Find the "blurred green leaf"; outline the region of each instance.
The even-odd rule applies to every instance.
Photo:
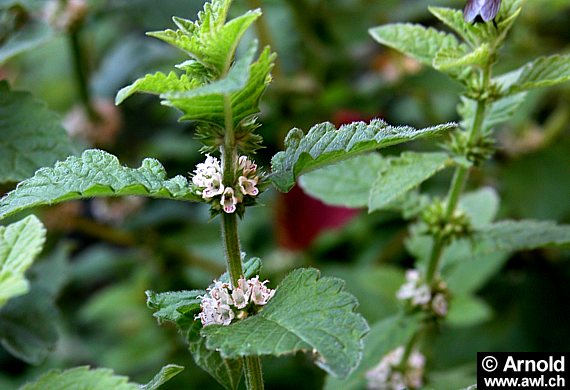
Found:
[[[418,317],[401,317],[400,315],[388,318],[373,325],[369,333],[364,340],[365,347],[362,362],[357,369],[345,379],[341,380],[328,375],[325,385],[325,390],[357,390],[366,388],[366,372],[378,364],[384,355],[396,348],[405,345],[408,341],[419,328],[420,322]]]
[[[570,80],[570,55],[553,55],[546,57],[541,57],[525,65],[512,73],[513,77],[517,74],[516,80],[505,93],[507,94],[513,94],[537,88],[547,87],[562,83]]]
[[[477,297],[472,295],[454,295],[451,300],[450,307],[446,320],[450,326],[460,327],[463,326],[472,326],[477,325],[490,319],[492,315],[492,310],[484,301]]]
[[[331,123],[327,122],[313,126],[306,135],[299,129],[292,129],[288,134],[285,140],[285,151],[280,152],[273,156],[271,180],[278,190],[282,192],[288,192],[294,185],[297,178],[306,173],[346,159],[368,151],[382,148],[428,136],[434,136],[455,127],[453,123],[439,125],[418,130],[411,127],[393,127],[381,120],[372,120],[369,124],[362,122],[354,122],[336,129]]]
[[[67,157],[71,152],[71,145],[66,133],[60,124],[60,120],[56,114],[48,110],[45,104],[33,98],[31,94],[25,92],[11,91],[8,82],[0,81],[0,123],[2,123],[2,141],[0,157],[0,183],[19,181],[31,176],[39,167],[53,164],[57,160]]]
[[[383,170],[379,174],[374,182],[370,193],[369,202],[369,212],[384,208],[410,190],[416,187],[429,178],[446,167],[449,162],[449,156],[444,153],[421,153],[407,152],[398,157],[388,159],[389,165]]]
[[[318,355],[316,364],[334,376],[345,377],[356,368],[360,360],[362,351],[362,338],[369,329],[364,319],[354,311],[358,301],[344,290],[344,283],[339,279],[328,277],[319,278],[319,272],[314,269],[297,269],[290,273],[277,288],[275,295],[259,314],[227,326],[210,325],[203,328],[202,333],[207,339],[205,346],[209,349],[219,350],[224,358],[257,355],[277,355],[289,354],[299,351],[312,352]]]
[[[20,221],[6,226],[0,226],[0,307],[6,304],[9,299],[26,293],[29,289],[29,284],[24,275],[25,272],[30,266],[42,249],[45,241],[45,229],[42,224],[35,216],[31,215]]]
[[[59,370],[52,370],[43,375],[34,382],[22,386],[19,390],[58,390],[66,388],[72,389],[77,388],[82,388],[92,390],[107,390],[111,389],[118,390],[137,390],[141,388],[136,384],[128,382],[128,378],[124,376],[115,375],[112,370],[103,368],[95,369],[91,369],[86,366],[82,366],[63,371]]]
[[[100,150],[85,150],[81,157],[69,157],[65,161],[56,163],[55,168],[43,168],[37,171],[33,177],[20,183],[17,188],[9,193],[0,200],[0,219],[26,209],[44,205],[50,205],[66,201],[100,196],[104,197],[134,195],[190,201],[200,201],[201,197],[193,191],[187,179],[180,175],[167,180],[164,168],[157,160],[149,158],[143,160],[141,167],[136,169],[121,166],[117,158],[110,154]]]
[[[387,160],[376,153],[370,153],[351,158],[340,162],[306,174],[301,177],[299,182],[305,192],[329,205],[351,207],[367,207],[369,199],[369,193],[372,188],[373,181],[370,178],[376,177],[380,171],[384,170],[387,164]]]
[[[0,45],[0,65],[17,55],[33,49],[49,41],[55,36],[54,31],[48,24],[38,21],[31,21],[14,33],[9,35],[8,39]]]
[[[464,194],[460,199],[459,206],[469,217],[472,225],[476,228],[491,223],[494,219],[498,211],[500,201],[498,195],[494,189],[490,187],[484,187],[475,191]]]

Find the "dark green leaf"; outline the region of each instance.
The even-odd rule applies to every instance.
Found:
[[[327,277],[320,278],[317,269],[297,269],[288,275],[277,288],[275,295],[262,311],[256,315],[228,326],[209,325],[203,328],[202,333],[207,339],[206,348],[213,350],[219,350],[224,358],[235,358],[243,356],[274,355],[278,356],[302,351],[315,353],[317,357],[316,364],[336,377],[345,377],[356,368],[360,360],[362,351],[362,337],[368,332],[368,326],[362,317],[354,312],[357,302],[353,296],[344,291],[344,283],[339,279]]]
[[[112,389],[115,390],[138,390],[141,388],[136,384],[128,382],[128,378],[124,376],[115,375],[112,370],[103,368],[95,369],[90,369],[86,366],[82,366],[63,371],[59,370],[52,370],[43,375],[34,382],[22,386],[19,390],[50,390],[73,389],[106,390]]]
[[[60,120],[55,113],[49,111],[43,103],[35,99],[28,92],[12,92],[6,82],[0,80],[0,122],[2,126],[2,139],[0,143],[0,183],[19,181],[31,176],[37,169],[43,166],[52,165],[56,160],[66,158],[71,153],[71,145],[66,133],[60,124]]]
[[[428,136],[434,136],[457,126],[450,123],[417,130],[410,127],[393,127],[381,120],[373,120],[369,124],[362,122],[356,122],[336,128],[330,123],[326,122],[313,126],[306,135],[299,129],[294,129],[290,131],[285,140],[285,150],[276,154],[272,159],[272,169],[271,180],[279,191],[286,192],[292,188],[297,178],[306,173],[346,159],[362,153]]]

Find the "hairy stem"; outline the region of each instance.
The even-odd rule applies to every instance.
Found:
[[[238,279],[243,276],[243,271],[241,259],[241,252],[238,233],[237,222],[237,214],[222,212],[222,232],[227,268],[232,286],[237,286]],[[225,128],[224,143],[221,151],[222,157],[223,181],[224,186],[235,187],[238,154],[235,137],[235,131],[233,125],[233,116],[230,97],[225,95],[224,100]],[[246,380],[246,385],[248,390],[261,390],[264,388],[260,358],[256,356],[244,357],[244,372]]]

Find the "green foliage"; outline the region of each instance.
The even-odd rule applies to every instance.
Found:
[[[470,326],[474,326],[490,319],[492,315],[492,311],[488,304],[487,304],[481,299],[473,295],[454,295],[451,306],[446,319],[449,325],[457,327]]]
[[[559,84],[570,80],[570,55],[553,55],[546,57],[541,57],[512,72],[508,77],[515,80],[505,92],[507,94],[514,94],[533,89],[547,87]]]
[[[258,126],[254,117],[259,111],[259,101],[271,79],[270,73],[276,56],[268,48],[264,49],[254,63],[257,44],[251,45],[246,54],[234,62],[236,49],[246,30],[262,13],[258,10],[249,12],[226,23],[227,12],[231,2],[223,0],[206,3],[196,22],[178,18],[173,18],[179,29],[148,33],[152,36],[160,39],[186,52],[192,59],[176,66],[185,72],[179,76],[173,71],[166,75],[160,72],[143,77],[117,93],[116,103],[119,104],[135,92],[159,94],[163,104],[179,109],[183,114],[181,119],[198,122],[197,136],[205,145],[204,150],[215,151],[222,145],[225,131],[234,131],[238,149],[246,153],[251,153],[260,147],[261,137],[252,133]],[[231,122],[231,129],[226,128]]]
[[[299,351],[316,353],[316,364],[336,377],[344,378],[356,368],[361,359],[362,347],[362,337],[368,332],[368,326],[362,317],[354,312],[357,302],[353,296],[344,291],[344,283],[339,279],[328,277],[319,278],[319,272],[314,269],[297,269],[289,274],[277,288],[275,295],[259,314],[227,326],[211,325],[203,328],[202,333],[207,339],[206,348],[219,350],[224,357],[231,358],[254,355],[277,355],[290,354]]]
[[[166,365],[147,385],[139,385],[128,381],[127,377],[114,374],[112,370],[103,368],[91,369],[86,366],[77,367],[63,371],[59,370],[52,370],[43,375],[34,382],[22,386],[19,390],[41,390],[72,389],[78,388],[92,390],[106,390],[110,389],[119,390],[154,390],[167,381],[182,371],[183,367],[175,365]]]
[[[20,28],[9,36],[6,41],[4,41],[0,47],[0,64],[1,64],[20,54],[36,48],[46,43],[54,37],[54,32],[52,28],[44,22],[36,21],[28,21],[25,26]],[[2,4],[0,4],[0,17],[2,10]]]
[[[24,275],[26,271],[30,266],[42,249],[45,241],[45,229],[40,221],[34,216],[29,216],[18,222],[5,226],[0,226],[0,307],[2,307],[10,298],[24,294],[29,290],[29,284]]]
[[[37,171],[34,176],[21,182],[16,188],[0,200],[0,219],[26,209],[44,205],[50,205],[70,200],[97,197],[136,195],[155,198],[174,199],[189,201],[198,201],[202,198],[194,193],[191,185],[182,175],[167,180],[164,168],[157,160],[148,158],[144,160],[139,168],[135,169],[122,166],[115,156],[100,150],[85,150],[81,157],[69,157],[65,161],[56,163],[53,168],[43,168]]]
[[[378,364],[384,355],[392,350],[405,344],[410,337],[417,331],[420,323],[417,317],[404,318],[398,315],[383,320],[373,325],[365,339],[365,347],[362,362],[357,369],[344,380],[339,379],[329,376],[325,385],[325,390],[352,390],[361,389],[366,387],[366,380],[365,376],[366,372]]]
[[[306,173],[369,151],[390,146],[424,137],[433,136],[456,127],[451,123],[420,129],[415,129],[411,127],[394,127],[381,120],[373,120],[369,124],[362,122],[355,122],[348,125],[344,125],[337,129],[330,123],[326,122],[313,126],[306,135],[299,129],[294,129],[290,131],[285,140],[285,151],[277,153],[272,159],[272,169],[271,180],[279,191],[288,192],[294,185],[297,178]]]
[[[446,167],[450,160],[447,154],[443,153],[421,153],[407,152],[398,157],[388,159],[389,165],[384,168],[377,177],[369,194],[369,212],[384,208],[399,198],[407,192],[431,177]]]
[[[43,166],[52,165],[56,160],[64,158],[70,154],[71,146],[65,131],[60,125],[60,121],[56,114],[48,110],[45,104],[34,99],[29,93],[11,91],[6,81],[0,81],[0,123],[2,123],[2,153],[0,153],[0,183],[15,182],[29,177],[39,168]]]

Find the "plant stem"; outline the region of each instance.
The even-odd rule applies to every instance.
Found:
[[[68,35],[70,48],[71,49],[74,71],[76,79],[76,83],[78,90],[80,99],[85,110],[91,120],[96,121],[100,118],[93,106],[91,95],[89,90],[89,86],[84,53],[81,43],[80,36],[81,27],[76,27],[70,31]]]
[[[237,222],[237,215],[234,213],[227,213],[222,210],[222,232],[227,268],[232,286],[237,286],[238,279],[243,276],[243,271],[241,259],[241,252],[238,233]],[[230,96],[225,95],[224,98],[224,107],[225,123],[224,144],[221,150],[222,158],[223,180],[224,186],[233,188],[236,182],[237,152],[234,127],[233,126],[233,116]],[[261,364],[259,357],[255,356],[248,356],[243,359],[244,363],[244,372],[246,380],[246,386],[248,390],[263,390],[264,386],[263,382]]]
[[[428,286],[431,286],[437,273],[439,267],[439,263],[445,246],[443,240],[438,238],[434,238],[434,240],[426,273],[426,282]]]

